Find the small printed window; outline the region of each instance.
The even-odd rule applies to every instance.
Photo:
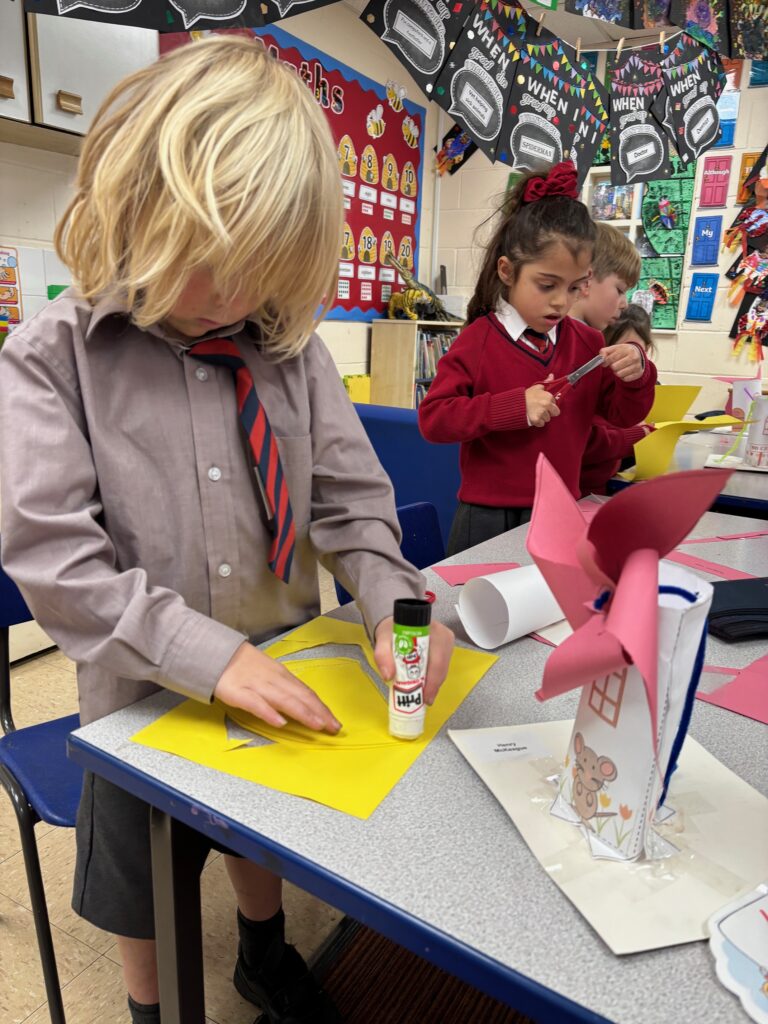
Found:
[[[618,722],[628,669],[624,668],[621,672],[614,672],[601,679],[596,680],[592,683],[588,703],[594,713],[608,724],[615,728]]]

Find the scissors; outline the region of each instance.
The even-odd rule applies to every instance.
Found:
[[[550,381],[542,381],[543,386],[546,391],[552,394],[556,402],[559,404],[561,400],[578,382],[585,375],[605,362],[603,355],[597,355],[586,363],[569,374]]]

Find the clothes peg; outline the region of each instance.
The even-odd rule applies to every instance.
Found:
[[[659,43],[660,51],[663,55],[665,52],[665,32],[663,30],[660,32]]]
[[[617,62],[618,62],[625,40],[625,38],[621,37],[617,45],[615,58]]]
[[[581,55],[581,37],[577,37],[576,46],[576,61],[578,65]]]
[[[542,30],[545,13],[542,11],[539,17],[538,23],[538,27],[536,33],[537,36],[539,36]]]

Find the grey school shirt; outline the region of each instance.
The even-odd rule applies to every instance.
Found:
[[[161,686],[206,702],[233,653],[246,638],[259,641],[320,614],[316,564],[319,559],[359,601],[369,633],[392,609],[395,597],[423,595],[423,576],[401,558],[392,487],[373,451],[325,346],[315,335],[298,357],[277,363],[262,355],[254,325],[244,322],[205,337],[232,336],[249,368],[277,441],[296,523],[296,547],[289,585],[274,577],[266,564],[271,541],[239,430],[232,371],[199,362],[159,327],[145,331],[133,326],[117,304],[105,301],[93,307],[69,290],[10,335],[0,355],[0,486],[2,494],[2,563],[23,593],[37,621],[76,664],[83,724],[142,698]]]

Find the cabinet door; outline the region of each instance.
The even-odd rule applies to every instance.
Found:
[[[26,51],[24,25],[23,4],[18,0],[0,0],[0,93],[0,117],[29,122],[31,118],[26,61]]]
[[[155,60],[158,55],[158,34],[152,30],[44,15],[29,15],[29,35],[35,121],[47,126],[83,134],[87,131],[98,108],[113,86],[127,75]]]

